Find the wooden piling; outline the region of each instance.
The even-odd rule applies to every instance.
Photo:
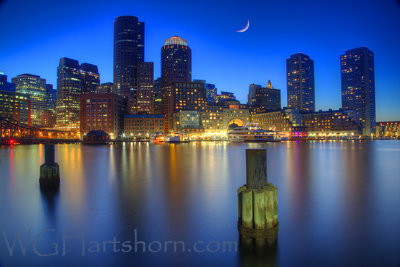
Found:
[[[39,180],[41,188],[46,189],[55,189],[59,187],[60,181],[59,165],[55,162],[55,153],[54,144],[45,144],[45,163],[40,166],[40,178]]]
[[[255,243],[260,245],[265,244],[275,244],[278,231],[278,189],[272,184],[267,182],[267,174],[266,153],[266,149],[246,149],[246,184],[238,189],[238,227],[241,239],[249,241],[249,238],[255,240]]]

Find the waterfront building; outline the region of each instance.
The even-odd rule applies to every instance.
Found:
[[[47,109],[42,112],[41,119],[41,126],[45,128],[52,128],[55,126],[56,122],[56,117],[54,111],[54,110]]]
[[[136,86],[131,95],[129,101],[129,114],[154,114],[154,92],[153,88],[154,80],[154,62],[138,62],[136,68]]]
[[[249,85],[248,105],[254,107],[254,112],[258,113],[270,111],[281,110],[281,93],[279,89],[274,89],[272,85],[270,79],[266,87],[261,87],[263,86],[253,84]]]
[[[153,86],[154,96],[154,113],[157,114],[162,114],[163,110],[162,109],[162,85],[161,87],[162,82],[161,77],[154,80]]]
[[[252,118],[252,122],[256,123],[265,130],[277,131],[284,136],[290,138],[303,138],[306,136],[305,129],[302,123],[302,118],[301,114],[298,109],[282,109],[284,110],[254,114],[253,114]]]
[[[92,130],[102,130],[108,133],[113,138],[118,138],[122,136],[123,130],[123,117],[126,111],[126,104],[124,98],[114,93],[106,93],[104,94],[82,94],[80,98],[80,123],[81,125],[80,130],[81,136]]]
[[[197,137],[202,133],[204,132],[204,128],[202,127],[201,120],[199,113],[200,112],[194,111],[179,111],[181,112],[174,113],[173,116],[173,132],[178,133],[183,133],[187,134],[191,137],[197,136]]]
[[[314,61],[308,56],[301,53],[296,53],[298,54],[291,55],[290,58],[286,60],[287,84],[287,98],[288,108],[293,108],[298,109],[302,111],[315,111],[315,96],[314,73]]]
[[[16,92],[22,94],[28,95],[31,102],[31,117],[32,125],[36,126],[40,126],[41,120],[41,115],[43,110],[47,109],[48,101],[46,91],[46,80],[37,75],[27,74],[21,74],[16,77],[12,78],[12,83],[14,83],[16,87]]]
[[[80,95],[85,92],[90,92],[97,89],[97,88],[100,83],[100,78],[94,71],[98,69],[95,65],[84,63],[81,66],[77,60],[64,57],[60,59],[59,67],[57,69],[57,94],[56,117],[56,128],[64,130],[72,130],[79,131],[80,113]]]
[[[243,109],[233,108],[235,109],[229,108],[223,108],[222,116],[223,120],[223,124],[222,126],[225,131],[227,131],[239,126],[242,126],[249,122],[250,122],[250,114],[248,109]]]
[[[131,95],[131,91],[136,87],[136,67],[138,62],[144,62],[144,42],[145,26],[144,22],[140,22],[136,16],[120,16],[115,19],[114,26],[114,57],[113,80],[116,93],[124,97],[128,97]]]
[[[178,112],[183,111],[196,111],[201,112],[206,109],[207,101],[205,87],[203,83],[193,82],[177,82],[170,86],[171,90],[168,94],[168,97],[164,96],[164,114],[166,115],[165,132],[169,132],[169,129],[173,129],[172,125],[173,121],[171,115]]]
[[[0,117],[13,119],[19,122],[27,125],[31,125],[31,103],[29,95],[25,94],[18,93],[6,90],[0,90]]]
[[[103,83],[97,87],[97,93],[103,94],[106,93],[114,93],[113,87],[113,83],[109,82],[107,83]]]
[[[387,121],[383,122],[377,122],[376,125],[378,130],[377,131],[377,135],[378,137],[387,138],[392,138],[399,139],[400,137],[400,121]]]
[[[133,115],[124,115],[124,137],[149,137],[155,133],[164,131],[164,116],[160,114],[144,114],[142,115],[137,114]]]
[[[5,72],[0,72],[0,90],[3,91],[8,91],[15,92],[15,84],[8,82],[7,77],[8,76],[3,73]]]
[[[208,103],[206,108],[205,111],[199,113],[201,121],[201,125],[202,125],[206,134],[215,135],[220,135],[226,133],[227,128],[224,128],[223,119],[223,106],[216,104]]]
[[[306,130],[308,138],[330,138],[339,139],[344,138],[355,137],[359,136],[361,132],[361,128],[359,123],[356,119],[354,111],[350,110],[332,110],[324,111],[320,110],[319,112],[308,112],[302,114],[302,123]]]
[[[374,67],[374,53],[366,47],[361,47],[345,51],[345,54],[340,56],[341,62],[341,81],[342,103],[342,108],[348,110],[356,110],[357,119],[360,121],[363,131],[363,136],[368,137],[375,134],[375,124],[376,120],[375,113],[375,90]]]

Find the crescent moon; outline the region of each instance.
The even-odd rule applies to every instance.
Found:
[[[244,32],[248,29],[250,25],[249,20],[248,20],[247,24],[243,29],[236,31],[239,32]]]

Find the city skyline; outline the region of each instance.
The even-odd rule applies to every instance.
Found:
[[[61,31],[55,33],[53,38],[48,37],[25,44],[11,45],[19,38],[9,32],[19,25],[12,25],[6,28],[2,25],[3,34],[8,41],[0,45],[5,54],[0,57],[0,68],[10,79],[22,73],[31,73],[45,78],[48,83],[56,85],[56,67],[61,57],[68,57],[98,65],[102,83],[112,81],[112,57],[113,21],[117,16],[126,14],[137,16],[146,23],[146,61],[155,62],[155,78],[160,77],[160,49],[164,40],[176,35],[188,40],[193,52],[193,79],[203,79],[216,85],[219,91],[233,91],[242,103],[247,103],[248,85],[253,83],[265,85],[268,80],[282,90],[282,107],[286,106],[286,84],[285,59],[291,55],[300,51],[310,56],[315,61],[315,94],[316,110],[336,109],[341,107],[340,58],[344,51],[365,45],[375,53],[376,59],[375,68],[377,121],[398,120],[400,112],[396,101],[400,96],[398,91],[400,80],[394,73],[398,73],[398,65],[394,65],[397,56],[392,53],[394,49],[383,49],[382,44],[395,47],[400,41],[398,37],[390,36],[390,27],[383,29],[379,35],[373,34],[374,28],[369,33],[357,34],[352,38],[344,38],[350,34],[344,32],[343,37],[329,45],[329,49],[324,49],[323,43],[334,36],[322,36],[323,41],[316,44],[303,38],[284,45],[272,45],[274,34],[285,34],[281,27],[264,27],[254,2],[245,7],[244,13],[255,12],[250,15],[233,17],[237,12],[237,4],[233,4],[226,9],[233,11],[233,15],[223,16],[226,20],[220,25],[218,19],[215,23],[215,29],[211,29],[208,33],[194,21],[201,12],[197,12],[192,19],[185,14],[179,19],[171,18],[167,23],[161,24],[162,18],[156,18],[163,6],[146,9],[146,5],[141,2],[136,13],[126,2],[127,11],[121,11],[114,7],[105,16],[89,14],[86,19],[87,25],[81,22],[81,28],[77,28],[72,22],[71,27],[61,27]],[[91,47],[93,51],[88,53],[86,46],[75,47],[72,40],[86,40],[96,34],[101,39],[96,39],[95,47]],[[377,16],[392,5],[396,8],[396,1],[385,6],[369,2],[368,11],[375,4]],[[47,51],[50,55],[37,66],[32,59]],[[236,33],[247,21],[246,17],[250,17],[251,26],[246,33]],[[0,8],[1,20],[7,19],[8,0]],[[393,22],[393,15],[398,13],[400,9],[394,9],[387,15],[383,23]],[[263,39],[258,35],[270,29],[269,36],[272,42],[262,43]],[[65,40],[65,45],[56,48],[46,49],[50,43]],[[182,4],[177,10],[181,11],[187,9],[189,4]],[[216,55],[222,46],[227,51],[221,55]],[[350,11],[358,1],[354,1],[347,7]],[[316,13],[325,6],[321,5],[314,8]],[[32,46],[37,48],[34,53],[28,53]],[[216,10],[203,16],[214,16]],[[222,5],[218,4],[214,8],[221,11]],[[278,8],[271,3],[269,10]],[[284,39],[276,39],[277,44],[282,43]],[[206,26],[210,24],[207,20],[202,20]],[[305,21],[310,28],[310,18]],[[21,57],[26,58],[26,62],[21,63]],[[51,10],[51,4],[47,4],[47,10]],[[23,13],[29,5],[21,9]],[[337,8],[333,8],[332,12],[338,12]],[[292,14],[292,10],[288,7],[288,12]],[[82,10],[88,8],[86,3]],[[317,30],[313,34],[322,33]],[[372,38],[381,40],[374,42]],[[391,58],[387,58],[387,54],[391,54]],[[365,24],[371,23],[364,19]],[[29,35],[29,29],[24,33]],[[222,63],[221,56],[225,56]],[[274,14],[268,13],[272,18]],[[87,37],[82,36],[83,31]],[[49,25],[49,29],[55,26]],[[286,14],[281,16],[287,18]],[[388,39],[389,34],[392,41]]]

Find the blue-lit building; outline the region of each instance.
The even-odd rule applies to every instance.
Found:
[[[2,72],[0,72],[0,90],[12,92],[15,92],[16,87],[14,86],[16,85],[7,81],[7,75],[6,75]]]
[[[51,84],[46,84],[45,87],[46,87],[47,101],[47,109],[55,111],[57,98],[57,90],[55,89],[53,89],[53,85]]]
[[[286,60],[287,78],[287,103],[289,108],[293,108],[298,109],[302,111],[315,111],[315,96],[314,73],[314,61],[308,56],[301,53],[296,53],[298,54],[291,55],[290,58]]]
[[[206,83],[206,85],[207,99],[208,103],[215,103],[216,101],[217,89],[215,85],[214,84]]]
[[[144,42],[145,26],[144,22],[140,22],[136,16],[120,16],[115,19],[114,26],[114,67],[113,72],[114,74],[113,81],[116,93],[124,97],[128,97],[131,95],[131,91],[136,87],[136,67],[138,62],[144,62]]]
[[[361,47],[345,51],[345,55],[341,55],[341,82],[342,104],[342,108],[348,110],[355,110],[357,118],[362,126],[363,136],[369,137],[375,134],[375,125],[376,121],[375,106],[375,90],[374,67],[374,53],[366,47]]]

